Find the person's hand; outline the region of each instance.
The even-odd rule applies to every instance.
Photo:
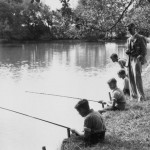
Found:
[[[98,102],[98,103],[103,104],[108,104],[102,100],[101,100],[99,101]]]
[[[143,60],[143,56],[141,55],[140,54],[137,58],[138,61],[142,62]]]
[[[77,133],[78,132],[74,129],[69,130],[73,133]]]
[[[75,129],[71,129],[72,134],[78,136],[79,136],[79,134]]]
[[[91,132],[91,129],[86,127],[84,127],[84,131],[87,132]]]
[[[129,55],[131,54],[129,50],[125,50],[127,51],[125,52],[128,56]]]
[[[103,100],[101,100],[99,101],[97,102],[101,104],[103,103]]]
[[[108,101],[107,104],[107,106],[112,106],[113,105],[113,101]]]

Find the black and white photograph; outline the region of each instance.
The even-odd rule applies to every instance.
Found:
[[[0,0],[0,150],[150,150],[150,0]]]

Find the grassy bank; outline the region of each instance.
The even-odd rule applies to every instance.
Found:
[[[87,147],[85,148],[81,142],[70,142],[66,147],[64,150],[150,150],[150,69],[144,74],[143,79],[145,92],[147,101],[141,102],[132,101],[128,101],[127,107],[127,111],[106,112],[108,113],[103,114],[106,121],[107,130],[106,135],[106,139],[104,143],[102,143],[98,144],[93,147]]]

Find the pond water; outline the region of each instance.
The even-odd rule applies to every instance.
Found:
[[[76,111],[74,107],[78,100],[46,95],[30,94],[25,91],[30,91],[55,94],[60,95],[64,95],[73,97],[84,98],[98,101],[102,99],[107,101],[109,98],[108,94],[109,90],[107,83],[108,78],[115,77],[118,81],[118,86],[122,88],[122,80],[118,78],[116,73],[120,68],[118,64],[112,63],[109,57],[114,52],[118,53],[120,58],[126,58],[125,52],[125,42],[113,43],[101,43],[91,42],[93,43],[74,41],[58,41],[60,42],[40,43],[5,44],[0,44],[0,107],[4,107],[10,109],[53,122],[83,131],[82,130],[83,124],[83,119]],[[58,149],[63,139],[67,137],[66,129],[59,127],[10,112],[0,109],[0,149],[7,150],[41,150],[43,146],[46,146],[47,150],[54,150]],[[90,106],[96,110],[101,109],[101,104],[90,102]],[[150,57],[150,53],[148,50],[148,60]]]

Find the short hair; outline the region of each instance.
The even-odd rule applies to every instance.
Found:
[[[112,53],[114,54],[111,54],[110,58],[118,58],[118,55],[116,53]]]
[[[129,28],[135,28],[136,27],[134,23],[131,23],[126,26]]]
[[[107,84],[108,82],[108,84],[115,83],[116,85],[117,81],[115,78],[110,78],[112,79],[108,80]]]
[[[126,73],[124,69],[122,69],[118,71],[118,75],[124,75],[125,74],[126,76]]]
[[[90,109],[89,106],[89,104],[87,100],[85,99],[80,100],[75,106],[75,109],[78,110],[81,108],[86,109]]]

